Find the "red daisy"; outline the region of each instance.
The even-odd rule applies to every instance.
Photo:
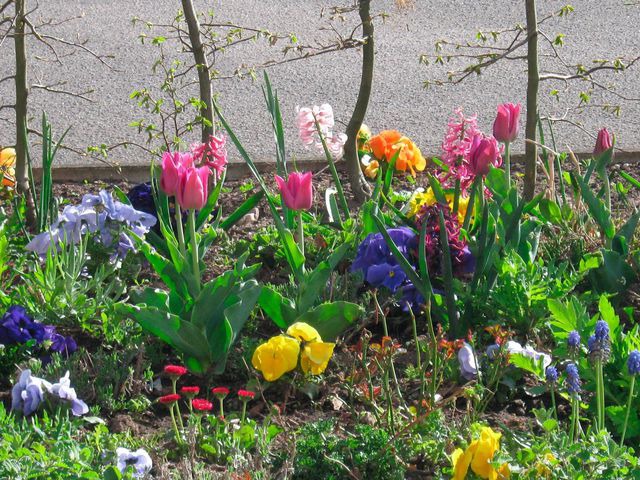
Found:
[[[164,373],[170,376],[174,376],[178,377],[186,374],[187,373],[187,369],[185,367],[177,365],[168,365],[164,367]]]
[[[182,386],[180,392],[188,396],[190,395],[192,396],[197,395],[200,391],[200,387],[196,386]]]
[[[211,411],[213,408],[213,404],[210,402],[204,399],[193,399],[191,403],[194,410],[203,411]]]
[[[217,396],[227,396],[230,392],[229,388],[225,387],[216,387],[211,389],[212,393]]]
[[[165,404],[171,404],[176,402],[180,400],[180,398],[181,398],[179,394],[169,394],[158,398],[158,402]]]
[[[254,398],[255,396],[255,392],[250,391],[246,390],[240,390],[238,391],[238,395],[241,399],[245,400],[249,400]]]

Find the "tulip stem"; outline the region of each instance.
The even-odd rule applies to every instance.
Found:
[[[181,208],[176,198],[175,205],[175,213],[176,227],[179,245],[180,250],[183,256],[185,255],[185,246],[184,231],[182,221],[182,213]]]
[[[505,177],[507,186],[507,190],[511,188],[511,159],[510,142],[505,142],[505,160],[504,164],[505,172]]]
[[[626,412],[624,424],[620,442],[620,446],[622,447],[624,443],[628,422],[630,411],[632,405],[633,393],[634,395],[635,379],[636,375],[633,375],[631,378],[630,390],[628,399]]]
[[[191,249],[193,269],[194,274],[196,279],[196,283],[199,290],[201,280],[199,263],[198,244],[196,236],[195,217],[195,209],[189,209],[189,225],[191,237]]]
[[[305,255],[304,234],[304,227],[302,214],[301,210],[298,214],[298,239],[300,250],[302,254],[303,258]]]

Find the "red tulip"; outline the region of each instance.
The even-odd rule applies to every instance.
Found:
[[[602,128],[598,133],[596,142],[594,150],[594,155],[597,156],[601,154],[605,151],[609,149],[613,146],[613,135],[609,133],[609,132],[606,128]]]
[[[518,135],[519,121],[519,117],[521,108],[520,104],[504,103],[506,104],[499,105],[497,115],[493,125],[493,136],[499,141],[503,143],[510,143],[514,141]]]
[[[193,166],[193,158],[190,153],[170,152],[164,152],[162,159],[162,170],[160,184],[163,191],[169,196],[176,196],[179,189],[181,176],[185,169]]]
[[[178,202],[183,209],[201,209],[206,205],[208,197],[208,178],[211,172],[209,167],[205,166],[198,168],[192,166],[184,170],[182,174],[179,188],[177,194],[177,198]]]
[[[312,172],[298,173],[300,172],[293,172],[289,174],[287,181],[277,175],[275,176],[283,201],[288,208],[292,210],[307,210],[311,208],[313,198],[312,185]]]
[[[474,176],[480,175],[485,176],[489,171],[489,167],[492,165],[497,165],[500,154],[496,140],[493,138],[486,138],[481,135],[477,135],[473,138],[469,153],[469,167]]]

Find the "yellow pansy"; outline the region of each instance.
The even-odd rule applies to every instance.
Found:
[[[301,354],[301,367],[304,373],[308,373],[310,372],[314,375],[318,375],[324,372],[332,356],[335,345],[334,343],[320,342],[313,342],[305,344]]]
[[[435,205],[437,202],[435,195],[430,187],[425,192],[415,192],[409,200],[408,207],[407,216],[411,218],[418,214],[423,207]],[[463,224],[469,203],[469,198],[461,195],[458,200],[458,221],[461,226]],[[446,193],[445,196],[449,207],[452,212],[454,205],[454,193]]]
[[[472,442],[469,448],[473,454],[473,458],[471,462],[471,468],[480,478],[495,480],[497,479],[497,474],[491,463],[493,457],[500,447],[499,441],[501,437],[501,433],[495,432],[489,427],[484,427],[481,431],[480,438]]]
[[[304,344],[301,354],[300,361],[302,370],[306,373],[310,372],[315,375],[323,373],[333,353],[335,345],[334,343],[323,342],[319,332],[311,326],[302,322],[296,322],[289,327],[286,333]]]
[[[357,137],[357,145],[359,150],[363,149],[366,143],[371,137],[372,133],[370,129],[366,124],[362,124],[358,132]]]
[[[467,451],[463,451],[462,449],[458,448],[452,453],[451,457],[453,468],[453,473],[452,480],[465,480],[468,470],[472,458],[472,454],[467,448]]]
[[[539,478],[543,478],[547,479],[552,478],[552,471],[550,467],[554,465],[557,461],[556,457],[551,453],[547,452],[541,461],[538,461],[535,467],[536,472]]]
[[[374,179],[377,177],[380,166],[379,162],[373,159],[368,155],[364,155],[361,160],[362,166],[364,167],[363,172],[368,178]]]
[[[271,382],[276,380],[286,373],[295,369],[298,363],[298,359],[300,352],[299,340],[283,335],[279,335],[273,337],[258,347],[253,354],[252,361],[253,366],[263,374],[265,380]]]
[[[14,148],[5,148],[0,151],[0,167],[11,167],[15,166],[16,156],[16,152]]]
[[[309,325],[305,323],[301,322],[296,322],[288,328],[286,333],[290,336],[296,338],[297,340],[307,342],[322,341],[319,333],[316,329]]]
[[[492,466],[493,457],[500,448],[500,442],[501,434],[488,427],[483,427],[479,438],[473,441],[465,451],[459,448],[454,451],[451,456],[453,468],[452,480],[463,480],[466,476],[470,467],[475,474],[482,479],[495,480],[505,480],[510,478],[510,469],[508,463],[503,464],[497,470]]]

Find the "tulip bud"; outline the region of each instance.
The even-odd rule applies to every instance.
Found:
[[[481,135],[476,135],[473,139],[469,152],[469,167],[475,176],[481,175],[482,176],[486,175],[489,171],[489,167],[496,164],[499,156],[499,153],[497,143],[494,138],[485,138]]]
[[[289,209],[298,211],[301,210],[307,210],[311,208],[313,198],[312,185],[312,172],[298,173],[300,172],[293,172],[289,174],[287,181],[277,175],[275,177],[279,189],[284,203]]]
[[[598,133],[596,143],[594,149],[594,155],[597,156],[601,155],[603,152],[609,149],[613,146],[613,137],[606,128],[602,128]]]
[[[518,125],[521,106],[519,104],[505,103],[506,104],[499,105],[497,115],[493,125],[493,135],[499,142],[506,143],[510,143],[514,141],[518,134],[519,125]]]
[[[180,184],[177,194],[177,198],[178,202],[183,209],[192,209],[196,210],[201,209],[206,205],[208,197],[208,177],[211,172],[209,167],[204,166],[199,168],[193,167],[186,169],[182,172]]]

